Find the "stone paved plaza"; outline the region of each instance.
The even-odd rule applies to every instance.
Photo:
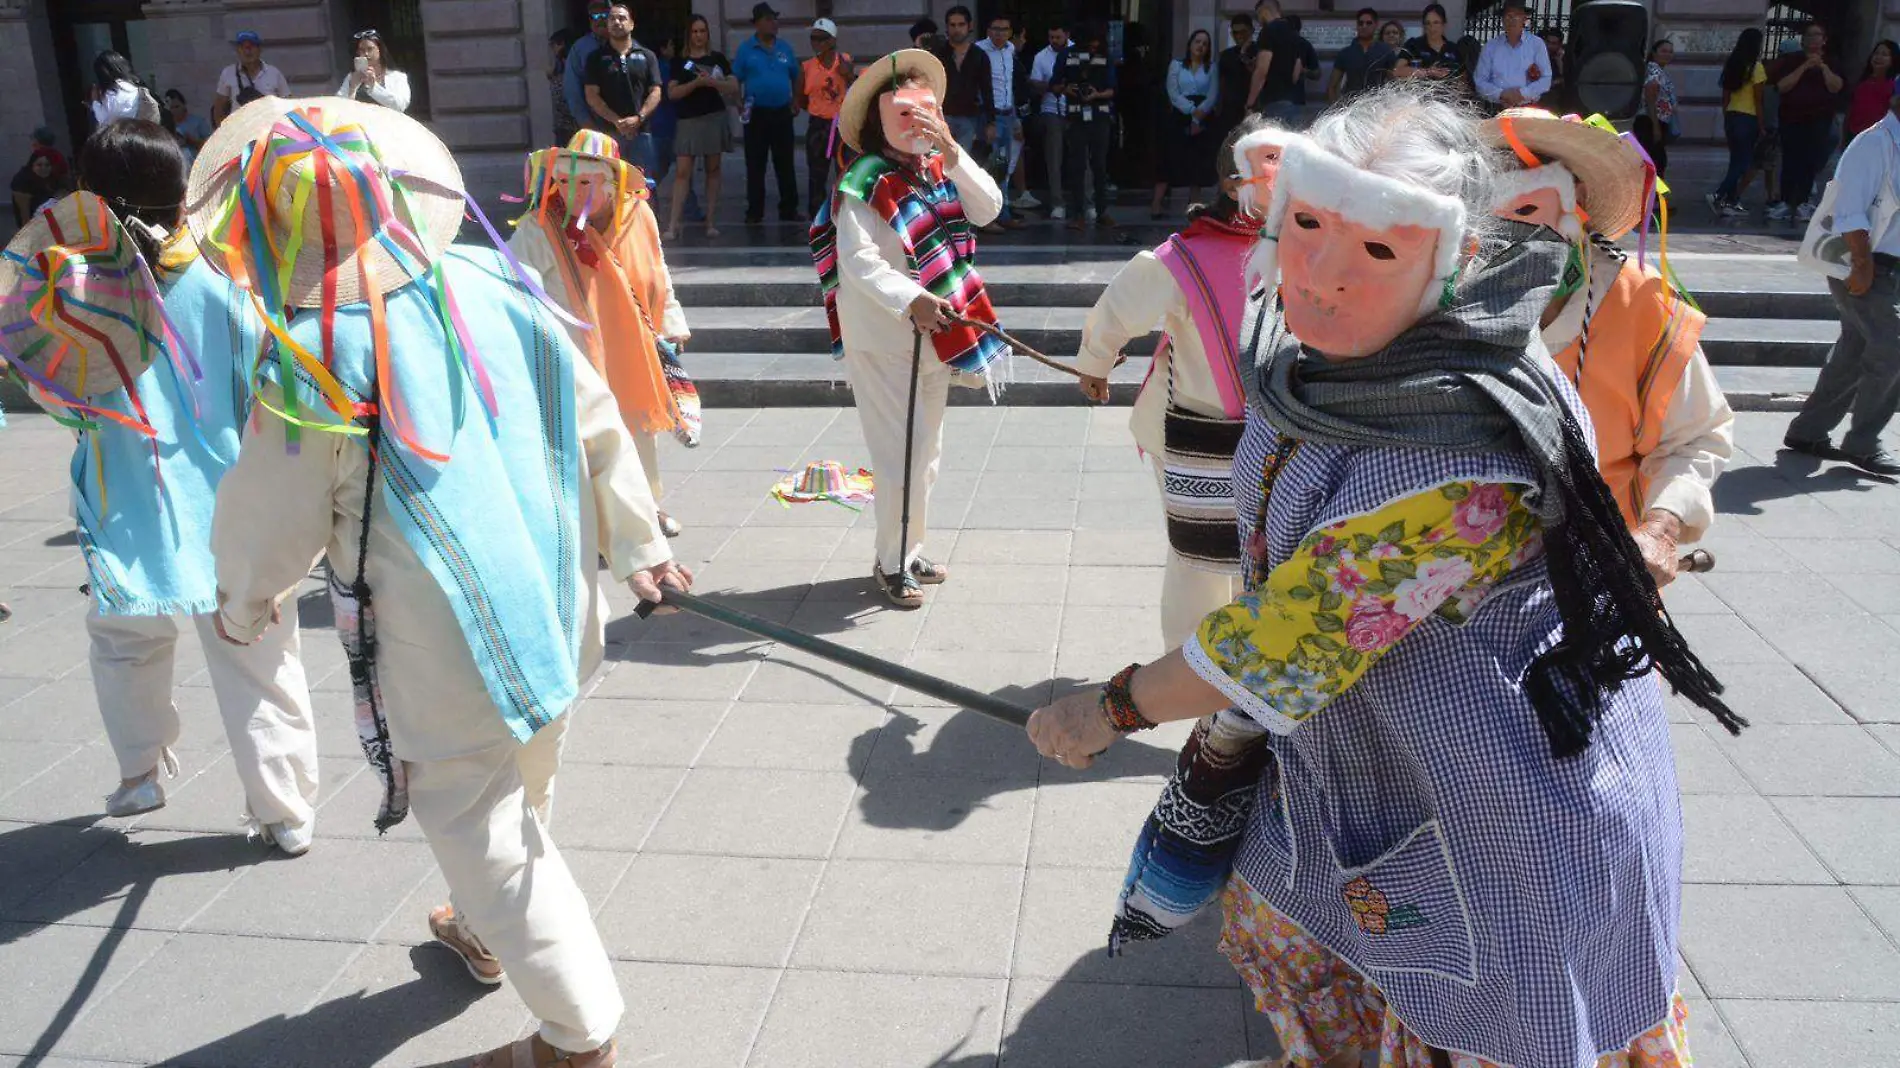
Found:
[[[573,723],[553,830],[593,905],[627,1000],[620,1064],[677,1068],[1221,1068],[1276,1052],[1204,922],[1171,942],[1114,962],[1102,955],[1110,907],[1135,833],[1171,763],[1181,728],[1124,744],[1086,774],[1039,761],[1020,733],[698,620],[616,622],[609,662]],[[116,779],[85,665],[83,574],[61,488],[70,440],[47,418],[20,415],[0,437],[0,592],[16,615],[0,628],[0,1066],[154,1064],[245,1067],[445,1064],[523,1032],[529,1016],[511,989],[478,989],[445,950],[426,944],[425,912],[444,892],[412,821],[380,840],[371,827],[376,792],[353,741],[343,658],[313,584],[301,604],[325,763],[317,847],[286,861],[236,832],[240,796],[192,637],[182,646],[177,700],[187,724],[169,807],[128,824],[103,819],[101,799]],[[1738,740],[1676,706],[1672,711],[1688,836],[1682,969],[1700,1068],[1879,1068],[1900,1062],[1900,485],[1775,455],[1787,415],[1742,414],[1737,462],[1718,487],[1717,572],[1677,583],[1671,607],[1755,728]],[[677,547],[709,591],[761,614],[1030,705],[1160,651],[1155,612],[1163,545],[1153,486],[1126,433],[1127,409],[954,408],[929,545],[956,573],[923,612],[886,612],[868,593],[870,519],[827,504],[785,508],[764,496],[778,470],[816,457],[865,462],[850,409],[709,410],[703,447],[667,452],[668,508],[689,526]]]

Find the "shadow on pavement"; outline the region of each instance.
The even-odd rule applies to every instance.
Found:
[[[1775,453],[1773,466],[1749,466],[1730,469],[1717,481],[1712,491],[1717,513],[1739,515],[1762,515],[1764,503],[1805,495],[1838,491],[1858,493],[1869,492],[1872,483],[1893,484],[1898,480],[1861,471],[1853,467],[1781,448]]]

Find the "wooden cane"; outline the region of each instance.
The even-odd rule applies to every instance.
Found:
[[[1714,555],[1709,550],[1698,548],[1681,556],[1678,563],[1679,572],[1686,573],[1706,573],[1714,570],[1716,561]]]
[[[1078,378],[1086,377],[1082,371],[1072,365],[1054,359],[1029,346],[994,324],[950,314],[949,319],[954,324],[974,327],[994,336],[1016,351],[1041,364]],[[1117,356],[1115,367],[1126,361],[1126,356]]]

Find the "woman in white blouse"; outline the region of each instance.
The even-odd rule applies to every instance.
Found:
[[[1170,107],[1163,160],[1158,163],[1150,218],[1161,219],[1170,187],[1186,186],[1190,193],[1190,203],[1199,201],[1202,189],[1217,184],[1213,163],[1223,134],[1212,129],[1212,119],[1218,103],[1219,87],[1214,68],[1211,37],[1205,30],[1195,30],[1188,40],[1185,57],[1171,62],[1165,83]]]
[[[138,83],[129,61],[120,53],[108,50],[100,53],[94,62],[95,84],[88,104],[96,125],[100,127],[117,120],[136,118],[158,123],[161,115],[156,99]]]
[[[354,68],[345,78],[336,95],[381,105],[405,113],[411,101],[411,89],[405,74],[391,68],[387,46],[375,28],[356,33]]]

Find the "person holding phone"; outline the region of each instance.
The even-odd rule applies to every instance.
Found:
[[[411,90],[405,74],[391,68],[387,45],[375,28],[360,31],[354,35],[355,44],[353,69],[345,78],[336,95],[384,106],[400,112],[406,112],[411,102]]]

